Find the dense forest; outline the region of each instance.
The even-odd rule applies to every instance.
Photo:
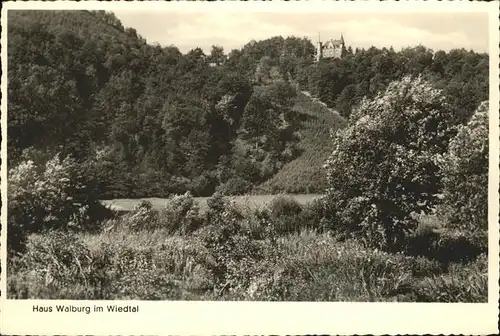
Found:
[[[218,190],[228,194],[258,192],[284,169],[295,170],[306,165],[293,164],[308,154],[301,145],[311,133],[311,127],[340,127],[341,120],[309,122],[312,116],[302,110],[305,97],[300,91],[308,91],[346,119],[364,97],[372,98],[391,82],[407,75],[420,75],[444,90],[458,122],[465,123],[480,103],[488,98],[488,55],[465,50],[433,51],[421,46],[396,52],[391,48],[347,49],[343,59],[314,61],[315,46],[309,40],[295,37],[275,37],[261,41],[251,41],[240,49],[227,52],[215,45],[207,55],[198,47],[183,55],[175,46],[150,45],[132,28],[125,28],[113,13],[101,11],[9,11],[8,51],[8,136],[9,166],[15,166],[22,158],[45,162],[56,153],[76,159],[90,189],[101,198],[136,197],[162,197],[187,191],[198,196],[207,196]],[[298,188],[276,187],[272,191],[323,192],[325,177],[316,171],[293,171],[304,181]],[[322,142],[329,142],[327,132],[309,144],[309,150],[321,151]]]

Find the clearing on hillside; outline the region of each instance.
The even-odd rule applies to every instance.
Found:
[[[322,167],[331,152],[330,130],[336,130],[345,126],[347,122],[342,116],[323,105],[314,101],[308,96],[302,92],[298,92],[295,104],[293,110],[304,117],[301,132],[302,138],[298,145],[299,148],[302,152],[300,156],[283,166],[275,175],[265,182],[255,188],[254,192],[263,194],[272,193],[278,193],[282,192],[295,194],[304,193],[323,193],[326,183],[326,175]]]

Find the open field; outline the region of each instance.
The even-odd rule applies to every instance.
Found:
[[[118,211],[132,211],[143,200],[151,202],[154,208],[158,210],[164,208],[168,199],[164,198],[141,198],[139,199],[121,199],[105,200],[101,202],[108,206],[113,210]],[[240,204],[246,204],[252,207],[258,207],[269,203],[277,195],[249,195],[247,196],[230,196],[230,198]],[[295,199],[300,204],[304,205],[323,196],[320,194],[297,194],[295,195],[288,195]],[[195,197],[194,199],[198,204],[202,211],[206,208],[207,200],[211,197]]]

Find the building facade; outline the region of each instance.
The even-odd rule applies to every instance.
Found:
[[[331,39],[324,43],[319,40],[317,46],[316,61],[323,59],[342,58],[345,52],[345,42],[342,34],[339,40]]]

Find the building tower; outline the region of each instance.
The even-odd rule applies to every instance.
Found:
[[[342,33],[340,39],[337,40],[331,39],[324,43],[324,44],[320,41],[318,41],[316,57],[316,61],[326,58],[342,58],[344,55],[346,50],[345,46],[345,42]]]
[[[323,58],[323,45],[320,39],[320,33],[318,33],[317,51],[316,52],[316,62]]]

